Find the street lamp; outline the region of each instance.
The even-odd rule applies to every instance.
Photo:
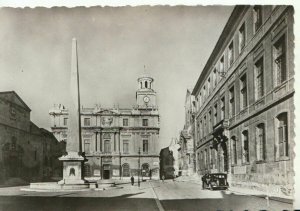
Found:
[[[138,155],[138,187],[140,187],[140,155],[141,151],[140,153],[140,148],[139,146]]]

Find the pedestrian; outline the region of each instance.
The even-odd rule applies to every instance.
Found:
[[[131,181],[132,187],[134,184],[134,178],[135,177],[131,176]]]
[[[205,188],[206,179],[205,181],[206,174],[201,177],[202,183],[202,189],[206,189]]]
[[[162,181],[164,182],[165,177],[166,176],[162,175]]]

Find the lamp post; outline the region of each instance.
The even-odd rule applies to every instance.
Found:
[[[140,187],[140,155],[141,151],[140,153],[140,148],[139,146],[138,155],[138,187]]]

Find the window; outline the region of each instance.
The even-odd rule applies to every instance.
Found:
[[[263,58],[260,58],[255,64],[255,73],[256,77],[255,82],[255,93],[256,99],[257,99],[261,98],[264,94],[264,73]]]
[[[265,129],[265,125],[263,124],[258,124],[256,128],[256,149],[257,161],[261,161],[265,160]]]
[[[212,166],[213,163],[213,157],[212,159],[213,149],[211,148],[209,148],[209,157],[210,161],[209,161]]]
[[[123,152],[124,154],[128,154],[129,152],[129,141],[127,140],[123,140]]]
[[[200,164],[200,168],[203,169],[204,164],[203,166],[204,162],[203,151],[201,151],[201,155],[200,160],[201,160]]]
[[[90,140],[88,139],[84,139],[84,152],[86,153],[90,153],[91,152],[90,149]]]
[[[279,115],[278,114],[277,121],[278,119],[277,127],[278,133],[277,131],[279,150],[279,156],[282,157],[287,157],[289,156],[288,141],[288,122],[287,113],[283,113]]]
[[[247,107],[247,78],[245,73],[240,79],[241,91],[241,109],[243,109]]]
[[[229,111],[230,117],[233,117],[235,114],[235,95],[234,86],[232,86],[229,90],[229,107],[230,105]]]
[[[200,91],[199,98],[199,110],[202,105],[202,95]]]
[[[84,126],[90,126],[90,118],[84,118]]]
[[[148,153],[148,140],[143,140],[143,153],[146,154]]]
[[[204,168],[207,168],[207,149],[205,149],[204,152]]]
[[[262,24],[262,6],[254,6],[253,11],[253,18],[254,28],[254,32],[258,32],[257,31],[260,27]]]
[[[231,139],[232,143],[232,163],[233,165],[237,164],[237,140],[235,136],[234,135]]]
[[[204,124],[204,137],[207,133],[207,119],[205,114],[203,122]]]
[[[200,120],[200,125],[199,134],[200,140],[203,136],[203,127],[202,120]]]
[[[203,88],[203,96],[204,100],[205,100],[207,96],[206,87],[205,85]]]
[[[233,41],[232,41],[229,46],[228,49],[228,63],[230,67],[233,63],[234,59],[234,54]]]
[[[148,119],[143,119],[142,122],[142,126],[148,126]]]
[[[242,50],[245,46],[246,37],[245,28],[245,23],[243,23],[239,30],[239,52],[241,53]]]
[[[128,119],[123,119],[123,126],[128,126]]]
[[[68,118],[64,118],[63,123],[65,127],[67,124]]]
[[[214,88],[215,88],[217,84],[217,72],[216,68],[214,68],[213,73],[213,80],[214,86],[213,84]]]
[[[148,88],[148,83],[149,82],[145,81],[145,88]]]
[[[197,122],[197,131],[198,139],[199,141],[201,137],[200,136],[200,125],[198,120]]]
[[[208,84],[208,92],[210,95],[211,91],[211,81],[209,77],[207,82]]]
[[[111,147],[110,140],[105,140],[104,143],[104,153],[110,153],[111,151]]]
[[[242,134],[243,146],[242,144],[243,149],[242,147],[243,157],[243,163],[249,163],[250,159],[249,154],[249,142],[248,131],[243,131]]]
[[[212,111],[210,110],[208,115],[209,121],[208,128],[211,133],[212,129]]]
[[[205,149],[206,155],[206,168],[209,168],[209,163],[210,165],[209,161],[210,163],[209,157],[209,153],[208,149]]]
[[[274,54],[274,67],[276,78],[277,85],[279,85],[284,82],[287,78],[286,67],[286,53],[285,40],[285,36],[282,36],[274,45]]]
[[[214,125],[216,125],[217,121],[217,104],[215,104],[214,107]]]
[[[224,73],[225,69],[224,71],[224,56],[222,56],[220,60],[220,73]]]
[[[225,117],[225,97],[222,97],[221,100],[221,119],[223,120]]]

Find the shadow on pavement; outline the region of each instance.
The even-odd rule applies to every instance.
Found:
[[[107,211],[114,210],[125,210],[136,211],[140,210],[144,211],[151,210],[159,210],[154,198],[132,198],[135,196],[142,194],[142,190],[140,192],[132,194],[125,194],[113,197],[79,197],[33,196],[0,196],[0,210],[10,211],[11,210],[31,210],[56,211],[65,210],[63,211],[73,210],[77,211],[82,210],[103,210]],[[269,205],[265,199],[249,196],[231,194],[227,194],[222,191],[222,198],[190,199],[181,199],[159,200],[165,210],[188,211],[201,210],[205,211],[214,210],[283,210],[292,210],[292,206],[293,205],[274,201],[271,201]]]
[[[26,210],[35,211],[39,210],[46,211],[57,211],[62,210],[66,211],[68,210],[72,211],[87,210],[122,210],[135,211],[142,210],[158,210],[156,204],[155,199],[147,198],[128,198],[135,195],[141,194],[142,192],[139,193],[131,194],[125,194],[120,196],[112,197],[60,197],[38,196],[0,196],[0,210],[11,211],[15,211]]]

